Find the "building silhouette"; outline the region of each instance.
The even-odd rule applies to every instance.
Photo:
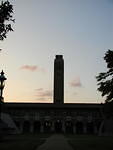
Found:
[[[57,103],[62,103],[63,105],[64,101],[64,63],[63,56],[61,55],[56,55],[56,57],[54,61],[54,101],[55,105]]]
[[[53,103],[9,103],[5,102],[4,104],[4,108],[6,108],[6,112],[10,114],[16,125],[17,126],[20,133],[49,133],[64,133],[83,134],[96,134],[98,133],[100,124],[102,120],[102,109],[103,105],[95,103],[96,104],[88,103],[64,103],[64,63],[63,56],[61,55],[56,55],[54,62],[54,99]]]

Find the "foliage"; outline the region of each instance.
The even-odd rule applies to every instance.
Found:
[[[103,72],[99,74],[96,78],[97,78],[97,81],[99,86],[98,90],[103,94],[100,95],[105,96],[106,96],[106,101],[105,99],[106,104],[108,102],[112,102],[113,100],[113,50],[109,50],[105,53],[104,60],[105,60],[107,64],[107,68],[108,70],[107,72]]]
[[[13,31],[11,24],[11,22],[12,22],[16,21],[14,20],[12,15],[13,13],[13,4],[12,6],[8,0],[4,2],[2,1],[0,5],[0,40],[4,40],[7,36],[7,34],[9,31]]]

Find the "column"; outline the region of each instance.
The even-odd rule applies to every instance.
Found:
[[[42,134],[44,131],[44,129],[43,122],[41,122],[41,126],[40,131]]]
[[[51,127],[51,132],[53,133],[55,130],[55,125],[53,121]]]
[[[86,123],[83,123],[83,133],[86,134],[87,132],[87,127]]]
[[[94,134],[97,134],[98,130],[97,132],[97,127],[98,126],[94,125]]]
[[[65,132],[65,122],[63,121],[62,126],[62,130],[64,134]]]
[[[23,133],[23,122],[20,122],[20,129],[19,127],[20,133]]]
[[[33,133],[33,123],[31,121],[30,126],[30,133]]]
[[[73,126],[73,133],[76,134],[76,127],[74,123]]]

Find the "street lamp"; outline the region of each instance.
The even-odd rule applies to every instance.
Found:
[[[5,80],[7,80],[7,79],[4,75],[3,69],[2,72],[0,74],[0,121],[1,119],[1,107],[4,99],[3,96],[3,91],[5,84]]]
[[[2,72],[0,74],[0,141],[4,140],[3,139],[2,126],[3,125],[1,117],[2,107],[3,99],[4,101],[3,95],[3,91],[5,84],[6,77],[4,75],[3,69]]]
[[[3,92],[3,91],[5,84],[5,80],[7,80],[7,79],[4,75],[3,69],[2,72],[0,74],[0,100],[3,101],[3,96],[2,98]]]

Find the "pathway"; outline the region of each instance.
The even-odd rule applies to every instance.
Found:
[[[64,136],[59,134],[55,134],[55,135],[50,136],[52,137],[47,138],[46,142],[37,148],[36,150],[73,150],[73,149],[68,143],[68,142]]]

